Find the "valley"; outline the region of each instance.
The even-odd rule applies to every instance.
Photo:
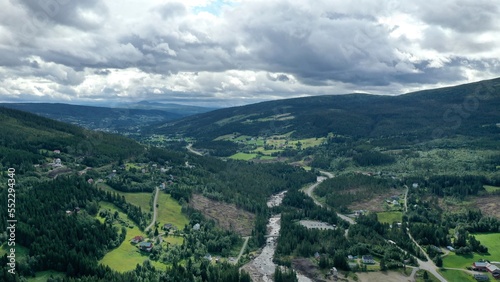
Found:
[[[446,124],[435,112],[451,103],[450,88],[390,97],[354,95],[300,98],[212,111],[157,125],[143,124],[133,140],[120,135],[89,130],[12,109],[0,108],[0,164],[2,171],[15,167],[19,215],[17,278],[36,279],[53,275],[56,282],[65,277],[71,281],[128,281],[402,281],[425,281],[424,276],[435,281],[473,280],[473,274],[485,274],[492,280],[495,274],[472,270],[473,262],[499,262],[500,209],[499,128],[490,126],[498,123],[498,91],[489,94],[487,103],[481,103],[476,113],[464,118],[458,128],[446,128],[444,135],[432,135],[433,130]],[[452,87],[453,101],[465,99],[474,85]],[[2,255],[7,253],[7,236],[0,235]],[[487,81],[494,87],[498,88],[498,81]],[[3,172],[0,177],[7,184],[7,175]],[[5,219],[7,215],[4,209],[0,214]],[[425,108],[429,101],[437,104]]]

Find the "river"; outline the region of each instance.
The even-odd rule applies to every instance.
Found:
[[[260,254],[255,259],[244,266],[244,269],[250,273],[253,281],[260,281],[269,282],[273,281],[273,276],[276,265],[273,261],[274,253],[275,253],[277,240],[280,232],[280,227],[281,214],[277,214],[270,217],[267,226],[267,234],[266,244]],[[273,207],[281,205],[283,199],[287,191],[283,191],[278,194],[272,195],[267,203],[267,207]],[[305,276],[297,272],[297,277],[300,282],[312,282],[312,280]]]

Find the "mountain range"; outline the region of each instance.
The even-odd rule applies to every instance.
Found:
[[[330,133],[362,138],[399,137],[410,139],[425,139],[457,134],[473,136],[478,135],[498,136],[500,120],[500,79],[489,80],[450,87],[415,92],[397,96],[388,96],[363,94],[329,95],[271,101],[237,107],[226,108],[187,117],[157,126],[149,127],[146,131],[150,133],[171,134],[181,133],[202,140],[208,141],[224,135],[236,133],[252,136],[271,135],[290,133],[292,137],[303,138],[325,136]]]

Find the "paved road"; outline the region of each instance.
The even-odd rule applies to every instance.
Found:
[[[326,179],[324,178],[318,178],[318,181],[304,190],[304,191],[308,196],[312,198],[315,203],[323,208],[323,204],[318,201],[317,200],[314,196],[313,193],[314,189],[323,181]],[[355,224],[355,222],[353,219],[342,214],[337,213],[338,216],[342,219],[350,223],[351,224]],[[320,173],[328,177],[329,178],[333,178],[334,176],[332,173],[324,171],[320,171]]]
[[[186,149],[190,152],[197,155],[202,156],[203,156],[203,154],[197,151],[196,151],[192,148],[192,144],[188,144],[190,145],[186,146]]]
[[[242,238],[246,239],[245,240],[243,245],[238,256],[235,261],[234,264],[237,264],[238,263],[246,248],[249,240],[250,238],[250,236],[247,236]]]
[[[156,193],[154,198],[153,207],[153,217],[152,221],[150,225],[146,227],[144,232],[146,232],[155,224],[157,217],[157,207],[156,207],[159,194],[159,189],[157,186],[156,191]]]
[[[419,268],[422,269],[426,270],[433,274],[437,279],[443,282],[447,282],[447,280],[438,272],[438,268],[433,262],[428,255],[420,245],[415,241],[410,232],[408,228],[407,227],[407,232],[409,237],[418,247],[426,257],[428,261],[423,261],[417,258],[417,260],[419,264]],[[404,200],[405,212],[409,211],[408,210],[407,204],[407,200],[409,189],[409,187],[405,185],[406,190]]]

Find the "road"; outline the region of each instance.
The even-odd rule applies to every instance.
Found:
[[[203,154],[197,151],[196,151],[192,148],[192,144],[188,144],[190,145],[186,146],[186,149],[190,152],[197,155],[202,156],[203,156]]]
[[[245,236],[247,237],[243,237],[244,239],[245,240],[243,245],[238,256],[237,257],[234,263],[235,264],[237,264],[238,263],[246,248],[249,240],[250,238],[250,236]]]
[[[427,257],[428,261],[423,261],[417,258],[417,260],[420,266],[413,271],[412,276],[419,269],[423,269],[428,271],[434,275],[437,279],[443,282],[447,282],[447,280],[439,274],[438,269],[432,261],[428,256],[426,252],[422,249],[420,245],[418,245],[411,235],[408,229],[408,234],[410,238],[422,251]],[[324,206],[316,199],[313,194],[314,189],[323,181],[326,179],[322,179],[318,178],[318,181],[309,187],[304,190],[307,195],[312,198],[315,203],[320,206]],[[353,219],[341,214],[336,214],[344,220],[348,221],[351,224],[355,224],[355,221]],[[405,211],[407,211],[407,199],[409,187],[406,187],[407,189],[405,193]],[[330,172],[320,171],[324,176],[325,174],[328,178],[332,178],[333,176]]]
[[[159,193],[159,187],[156,188],[156,193],[154,198],[153,207],[153,218],[151,224],[145,228],[144,232],[146,232],[155,224],[157,217],[157,204]]]
[[[428,255],[424,250],[414,239],[411,234],[409,229],[407,227],[407,233],[409,237],[413,242],[422,252],[426,257],[428,261],[423,261],[417,258],[418,264],[419,262],[419,267],[417,270],[419,269],[423,269],[430,272],[431,273],[439,280],[443,282],[447,282],[447,280],[439,274],[438,269],[438,268],[433,262]],[[405,186],[406,190],[404,198],[404,202],[405,212],[409,211],[408,210],[407,200],[408,196],[409,188],[406,184]]]
[[[318,201],[315,197],[313,193],[314,189],[323,181],[326,179],[324,178],[318,178],[318,181],[304,190],[304,191],[308,196],[312,198],[316,205],[323,207],[323,204]],[[355,224],[355,222],[353,219],[342,214],[337,213],[337,216],[351,224]],[[320,171],[320,173],[324,175],[328,178],[333,178],[334,176],[332,173],[324,171]]]
[[[410,188],[406,185],[403,186],[406,188],[404,199],[404,204],[405,212],[409,211],[408,210],[407,204],[407,200],[409,189]]]

